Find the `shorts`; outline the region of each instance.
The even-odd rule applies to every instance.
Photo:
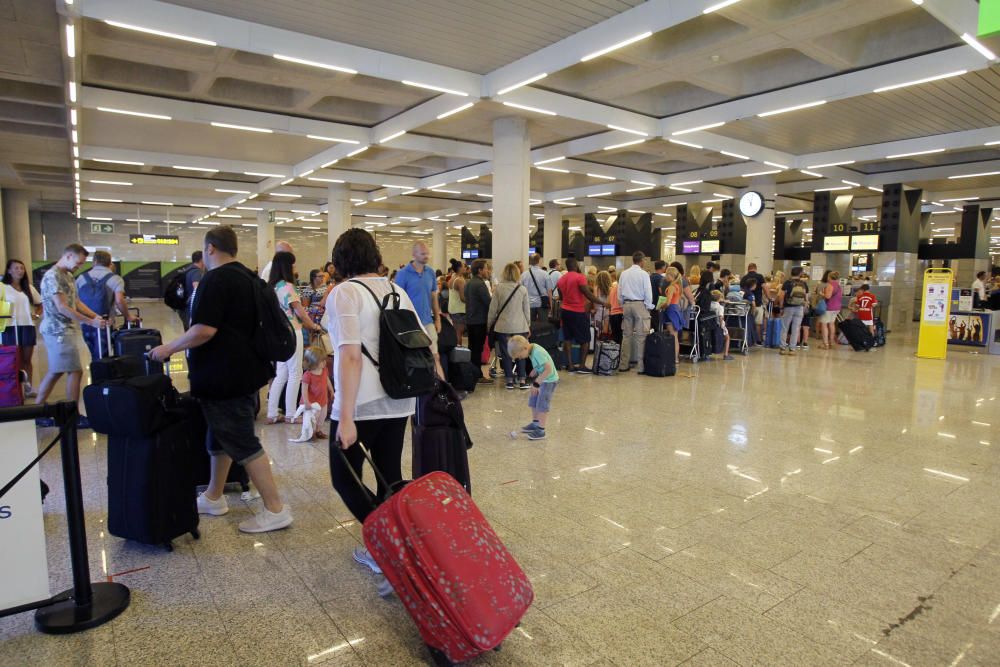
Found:
[[[466,319],[466,313],[450,313],[450,317],[452,322],[455,326],[461,325],[465,325]]]
[[[206,440],[206,447],[210,455],[215,456],[226,454],[241,466],[263,456],[265,452],[255,432],[256,405],[254,394],[228,399],[198,399],[208,427],[208,436]]]
[[[589,344],[591,339],[590,326],[590,317],[585,313],[562,310],[562,327],[564,340],[570,342],[580,344]]]
[[[79,352],[79,348],[81,344],[81,337],[79,331],[74,329],[70,329],[58,334],[41,334],[46,348],[48,363],[48,373],[69,373],[82,371],[82,365]]]
[[[764,315],[765,313],[763,307],[756,307],[753,315],[755,323],[759,325],[763,323],[764,319]]]
[[[819,316],[819,322],[826,324],[835,323],[838,313],[833,311],[828,310],[827,312]]]
[[[874,320],[866,320],[862,319],[861,322],[867,326],[874,326]]]
[[[422,325],[431,341],[431,348],[435,355],[437,353],[438,333],[433,322]]]
[[[36,327],[32,325],[26,325],[24,326],[7,326],[2,335],[2,345],[9,346],[31,347],[36,345]]]
[[[540,386],[538,394],[529,396],[528,403],[529,407],[539,412],[546,413],[550,411],[550,407],[552,396],[559,382],[542,382]]]

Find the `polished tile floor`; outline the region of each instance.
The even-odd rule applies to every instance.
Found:
[[[946,362],[915,359],[913,338],[896,333],[887,348],[864,354],[814,349],[791,359],[762,350],[732,361],[682,366],[676,378],[563,376],[547,441],[510,440],[507,432],[529,420],[525,393],[480,387],[467,401],[475,499],[533,580],[537,602],[500,651],[476,661],[484,665],[997,665],[1000,653],[1000,358],[953,351]],[[105,533],[105,439],[85,433],[81,443],[93,579],[112,577],[132,588],[132,607],[110,625],[70,637],[43,636],[34,632],[30,613],[0,620],[0,665],[407,665],[425,662],[417,632],[397,600],[377,597],[371,576],[349,558],[361,532],[330,487],[326,444],[289,444],[298,427],[259,427],[296,524],[287,531],[257,536],[240,535],[235,525],[259,505],[230,495],[231,514],[203,520],[201,541],[179,538],[174,553],[122,541]],[[45,507],[53,591],[70,585],[58,457],[48,456],[42,472],[54,489]],[[161,307],[148,306],[147,322],[175,334],[177,322]]]

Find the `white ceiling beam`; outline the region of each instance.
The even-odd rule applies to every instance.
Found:
[[[492,160],[493,154],[492,146],[450,139],[408,133],[389,142],[385,147],[417,152],[482,161]]]
[[[128,149],[83,145],[80,150],[82,160],[95,160],[100,159],[139,162],[147,166],[156,166],[163,167],[182,166],[199,167],[227,173],[243,173],[247,172],[268,173],[280,173],[289,171],[289,166],[280,164],[245,161],[214,157],[187,155]],[[182,175],[186,172],[178,170],[178,175]]]
[[[861,146],[834,151],[830,151],[801,155],[796,158],[796,165],[805,169],[810,165],[825,164],[850,160],[857,162],[882,161],[888,159],[888,155],[898,155],[923,151],[935,150],[943,148],[948,150],[980,148],[989,149],[984,145],[990,141],[1000,141],[1000,126],[971,130]],[[956,168],[965,169],[961,164]]]
[[[940,22],[959,36],[966,33],[975,37],[978,27],[979,5],[975,0],[922,0],[921,7]]]
[[[190,178],[182,176],[130,172],[108,171],[93,169],[84,169],[80,171],[82,183],[85,187],[92,180],[128,182],[136,186],[142,186],[156,188],[169,188],[181,190],[203,190],[212,191],[215,187],[230,188],[238,188],[248,184],[242,181]],[[161,194],[160,197],[168,199],[172,198],[185,199],[186,195],[170,194]],[[99,183],[95,186],[105,185]]]
[[[872,174],[868,176],[868,185],[883,185],[893,183],[913,183],[921,181],[948,179],[953,176],[960,175],[1000,172],[1000,160],[1000,159],[957,165],[937,166]],[[960,190],[967,188],[970,179],[956,178],[951,180],[954,184],[954,190]],[[1000,173],[992,178],[1000,179]]]
[[[604,127],[614,125],[638,132],[642,132],[647,137],[656,137],[659,133],[659,120],[653,117],[566,95],[529,87],[525,87],[505,95],[500,102],[516,104],[553,113],[558,116],[591,123]],[[529,117],[542,117],[546,114],[540,115],[529,110],[525,112]],[[640,134],[622,133],[634,139],[640,138]],[[508,107],[515,112],[523,112],[515,107]]]
[[[86,0],[67,8],[90,19],[109,20],[212,41],[222,47],[267,55],[278,54],[353,70],[364,75],[396,81],[410,80],[459,91],[471,97],[478,97],[481,90],[481,77],[461,70],[260,24],[153,0]]]

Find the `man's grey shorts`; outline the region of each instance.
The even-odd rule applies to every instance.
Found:
[[[238,464],[244,465],[265,454],[264,450],[255,432],[255,406],[253,394],[229,399],[198,399],[208,427],[208,436],[206,440],[206,447],[210,455],[215,456],[225,453]]]

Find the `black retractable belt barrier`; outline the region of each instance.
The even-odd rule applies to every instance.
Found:
[[[53,418],[60,429],[59,438],[65,491],[70,552],[74,587],[49,599],[1,610],[0,617],[37,609],[34,624],[39,631],[50,634],[69,634],[99,626],[115,618],[130,605],[130,591],[124,584],[109,582],[91,583],[90,576],[76,424],[79,416],[76,402],[64,401],[54,404],[5,408],[0,409],[0,423],[42,418]],[[4,482],[3,493],[10,489],[24,473],[38,462],[47,449],[10,483]]]

